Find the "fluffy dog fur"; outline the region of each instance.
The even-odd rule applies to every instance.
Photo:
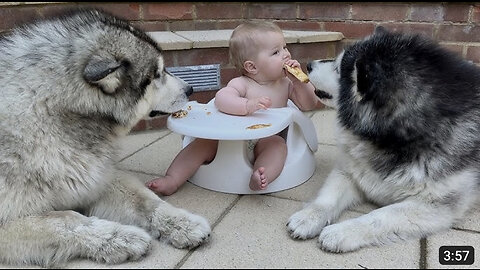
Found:
[[[76,257],[87,258],[98,262],[119,263],[129,259],[138,259],[147,253],[153,237],[163,239],[180,248],[197,246],[207,239],[211,230],[207,221],[203,218],[172,206],[162,200],[136,180],[119,173],[113,165],[117,139],[125,134],[144,116],[154,108],[167,112],[177,111],[185,104],[191,88],[187,84],[165,72],[160,49],[148,36],[121,20],[95,10],[84,10],[15,29],[0,40],[0,83],[1,87],[0,114],[0,262],[10,264],[37,264],[43,266],[56,266]]]
[[[287,226],[292,237],[304,239],[318,236],[318,244],[322,249],[333,252],[346,252],[373,245],[380,245],[407,239],[419,239],[447,229],[462,219],[480,197],[480,69],[422,36],[392,33],[380,28],[371,36],[350,46],[334,61],[312,61],[308,66],[310,80],[317,88],[319,97],[333,97],[330,104],[338,108],[338,146],[341,153],[335,167],[320,190],[316,199],[301,210],[291,216]],[[333,224],[343,211],[365,201],[372,202],[382,207],[360,217]]]

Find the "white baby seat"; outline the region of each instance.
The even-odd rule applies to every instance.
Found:
[[[249,116],[235,116],[222,113],[216,109],[213,98],[208,104],[201,104],[195,101],[190,101],[183,109],[188,112],[187,116],[182,118],[174,118],[170,116],[167,121],[167,127],[174,132],[184,135],[183,142],[183,148],[196,138],[214,139],[219,140],[217,152],[214,159],[211,163],[201,166],[189,181],[198,186],[215,191],[238,194],[259,194],[275,192],[298,186],[308,180],[314,174],[316,162],[313,153],[317,151],[318,142],[313,122],[301,112],[292,101],[288,100],[288,106],[284,108],[273,108],[266,110],[260,110]],[[286,140],[288,152],[284,167],[278,178],[267,186],[266,190],[253,191],[248,187],[254,163],[248,158],[247,140],[267,137],[283,130],[289,126]],[[266,124],[270,126],[256,129],[246,128],[258,124]]]

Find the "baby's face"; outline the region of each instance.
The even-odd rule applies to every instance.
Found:
[[[282,33],[272,32],[266,32],[261,35],[262,40],[260,43],[259,51],[255,62],[260,74],[271,80],[276,80],[286,76],[283,66],[286,61],[292,57],[286,47],[286,43],[284,37]]]

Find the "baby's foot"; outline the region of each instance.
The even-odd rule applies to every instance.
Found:
[[[258,190],[262,190],[266,188],[268,184],[265,173],[265,168],[263,167],[261,167],[254,171],[251,177],[249,185],[250,189],[255,191]]]
[[[173,180],[168,178],[169,177],[161,177],[152,180],[146,183],[146,186],[151,190],[156,193],[160,195],[167,196],[172,194],[176,192],[178,188],[174,181]]]

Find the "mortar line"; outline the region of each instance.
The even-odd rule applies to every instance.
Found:
[[[420,252],[419,265],[419,269],[427,269],[427,257],[428,253],[427,248],[427,238],[424,238],[420,239]]]

